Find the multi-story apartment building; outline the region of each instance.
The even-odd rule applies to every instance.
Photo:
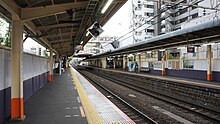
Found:
[[[156,6],[158,11],[157,10],[158,17],[154,19],[157,20],[158,23],[156,28],[158,28],[156,34],[162,34],[176,30],[183,28],[184,28],[187,23],[185,22],[188,22],[196,18],[204,16],[212,13],[216,11],[214,8],[218,7],[219,3],[219,0],[168,0],[166,1],[162,1]]]
[[[131,5],[132,11],[130,15],[131,20],[131,24],[130,29],[136,29],[133,33],[133,43],[140,42],[152,37],[154,34],[154,26],[151,24],[154,24],[154,18],[153,20],[154,14],[154,1],[152,0],[131,0]]]
[[[88,53],[92,53],[95,54],[104,52],[110,50],[114,49],[115,45],[118,45],[116,44],[113,45],[114,42],[112,41],[114,41],[118,38],[117,37],[103,36],[99,36],[101,37],[93,38],[84,46],[84,50],[80,52]],[[118,47],[120,46],[115,46]]]

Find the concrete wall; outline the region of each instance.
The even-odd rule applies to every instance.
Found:
[[[27,53],[23,54],[23,70],[24,90],[24,99],[25,101],[29,98],[37,91],[47,83],[49,76],[48,78],[49,70],[49,59],[47,58],[42,57],[34,55],[26,54]],[[0,47],[0,124],[4,123],[4,120],[10,117],[11,99],[11,51],[8,49],[1,49]],[[54,63],[54,69],[56,65]]]

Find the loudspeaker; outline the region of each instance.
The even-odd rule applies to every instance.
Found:
[[[98,36],[104,31],[99,24],[99,23],[96,22],[88,29],[87,30],[92,36],[96,38]]]

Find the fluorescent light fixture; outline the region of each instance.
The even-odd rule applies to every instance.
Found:
[[[82,40],[80,44],[83,44],[83,42]]]
[[[105,12],[113,1],[114,0],[108,0],[108,1],[104,7],[101,12],[102,14],[105,13]]]
[[[87,37],[89,34],[89,32],[87,32],[86,35]]]

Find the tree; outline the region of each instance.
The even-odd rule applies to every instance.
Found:
[[[10,47],[11,47],[11,42],[12,40],[11,33],[12,35],[11,26],[9,23],[9,26],[7,30],[6,36],[4,37],[6,37],[5,40],[5,46]]]
[[[47,57],[49,56],[47,51],[45,50],[44,50],[43,54],[46,58]]]
[[[10,24],[2,19],[0,17],[0,30],[1,28],[0,35],[0,45],[5,45],[3,46],[11,47],[11,39],[12,41],[11,34],[11,24]],[[5,26],[7,26],[7,24],[10,26],[6,27],[7,29],[6,28],[6,33],[4,37],[2,36],[3,34],[1,33],[5,30]]]
[[[2,34],[0,30],[0,46],[4,41],[4,37],[3,39]],[[4,21],[0,20],[0,29],[4,28],[3,27],[3,22]]]

